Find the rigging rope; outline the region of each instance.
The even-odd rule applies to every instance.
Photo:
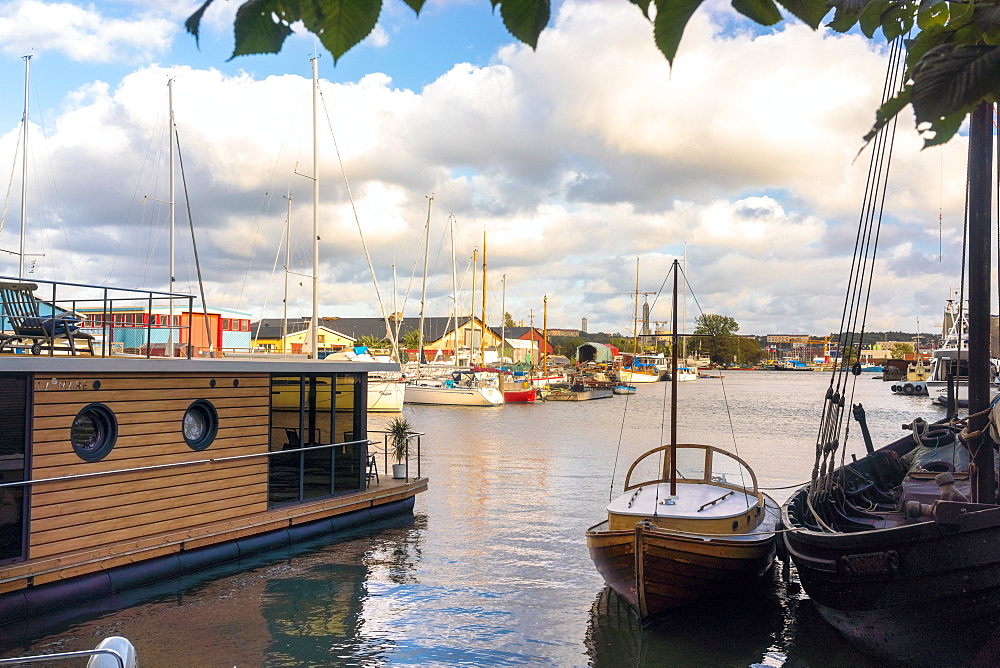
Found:
[[[896,125],[895,117],[874,139],[848,284],[841,317],[840,331],[837,338],[841,361],[833,370],[825,396],[821,422],[817,433],[814,464],[806,505],[817,522],[827,530],[833,530],[820,516],[815,508],[830,497],[835,485],[834,474],[839,450],[843,467],[849,428],[844,407],[851,403],[860,369],[860,354],[865,328],[886,189]],[[902,36],[891,44],[882,98],[883,104],[902,88],[904,71],[903,40]],[[839,438],[843,432],[843,444]]]

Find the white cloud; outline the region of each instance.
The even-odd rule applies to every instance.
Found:
[[[459,264],[467,291],[469,257],[488,229],[491,291],[498,292],[501,273],[507,276],[507,309],[516,319],[541,321],[541,295],[549,295],[549,323],[569,327],[588,317],[591,330],[624,331],[631,327],[635,258],[641,257],[642,290],[659,289],[673,259],[687,248],[689,277],[702,309],[735,317],[746,334],[773,331],[826,333],[836,328],[867,168],[867,154],[853,161],[879,101],[885,58],[861,38],[792,26],[764,36],[720,31],[705,12],[695,14],[672,72],[653,46],[651,26],[634,6],[618,2],[565,2],[535,53],[523,46],[504,47],[488,67],[458,63],[419,92],[396,88],[389,73],[373,73],[354,82],[324,83],[320,122],[323,315],[377,315],[374,294],[326,119],[327,110],[385,298],[396,265],[401,296],[409,285],[408,313],[414,313],[428,195],[434,193],[428,312],[445,315],[451,308],[451,271],[447,216],[454,212],[459,223]],[[280,243],[288,188],[293,188],[293,266],[308,273],[311,188],[311,159],[310,81],[294,75],[259,77],[192,68],[145,66],[115,83],[93,82],[69,93],[47,142],[64,210],[61,215],[39,215],[38,230],[80,225],[99,232],[74,251],[82,258],[104,257],[118,280],[164,287],[163,217],[136,203],[145,195],[165,199],[164,123],[167,78],[173,75],[175,111],[210,300],[260,315]],[[953,266],[931,268],[937,275],[918,285],[913,279],[937,249],[937,207],[953,220],[962,203],[961,183],[941,175],[962,174],[962,140],[940,152],[922,151],[905,118],[901,120],[884,232],[886,247],[876,291],[878,321],[905,328],[919,313],[937,313]],[[114,36],[128,32],[107,19],[82,32],[125,48]],[[0,164],[10,164],[15,129],[0,137]],[[941,233],[948,256],[962,237],[950,227]],[[179,273],[189,286],[194,269],[185,250]],[[297,285],[289,303],[306,308],[309,296]],[[276,313],[281,298],[272,286],[265,310]],[[20,15],[35,5],[25,2],[3,16]]]
[[[125,19],[112,18],[101,14],[93,5],[83,7],[66,2],[50,3],[39,0],[15,0],[0,7],[0,42],[7,55],[59,52],[76,62],[93,63],[127,62],[139,63],[166,53],[180,25],[159,15],[141,15],[135,18]]]

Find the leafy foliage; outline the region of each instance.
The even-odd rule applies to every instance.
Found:
[[[737,355],[739,337],[735,336],[740,326],[732,317],[706,313],[699,316],[693,333],[699,337],[698,344],[701,351],[709,356],[714,364],[725,364],[732,363]]]
[[[406,418],[397,416],[390,423],[387,428],[390,439],[390,451],[394,459],[397,463],[401,463],[405,461],[408,455],[408,447],[409,437],[412,432],[412,427]]]
[[[782,10],[816,30],[832,9],[834,14],[827,25],[835,31],[846,32],[856,27],[871,39],[880,31],[888,42],[918,30],[907,39],[906,84],[879,109],[866,142],[908,105],[913,104],[917,128],[927,147],[946,142],[956,133],[965,116],[981,102],[995,102],[1000,96],[1000,9],[994,0],[951,2],[944,0],[731,0],[732,9],[760,25],[773,26],[785,19]],[[235,42],[233,56],[279,52],[297,21],[315,35],[334,57],[334,63],[371,33],[380,15],[384,0],[246,0],[238,9],[234,24]],[[654,43],[672,65],[688,22],[705,0],[630,0],[652,24]],[[535,49],[551,15],[551,0],[488,0],[512,36]],[[186,21],[185,26],[197,41],[202,17],[214,0],[207,0]],[[418,16],[426,0],[403,0]]]
[[[908,343],[900,342],[895,342],[890,348],[890,355],[891,359],[905,359],[905,355],[914,353],[914,346]]]

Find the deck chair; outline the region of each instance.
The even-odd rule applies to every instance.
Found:
[[[375,480],[376,484],[380,484],[376,455],[375,453],[370,453],[367,460],[366,483],[366,488],[370,486],[372,480]]]
[[[6,346],[12,350],[29,348],[32,354],[39,355],[44,351],[67,351],[76,356],[78,340],[85,343],[89,353],[94,356],[93,335],[80,331],[79,324],[82,319],[69,312],[36,298],[34,292],[39,287],[32,283],[0,282],[0,302],[2,306],[2,317],[6,324],[5,331],[0,340],[0,353]]]

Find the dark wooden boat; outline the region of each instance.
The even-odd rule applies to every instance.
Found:
[[[714,597],[728,597],[752,591],[774,564],[775,552],[775,529],[779,506],[758,490],[755,475],[743,461],[715,447],[693,444],[655,447],[635,461],[625,481],[624,493],[608,505],[608,519],[588,529],[586,536],[589,553],[604,581],[635,609],[641,619],[651,618],[673,608]],[[636,484],[632,474],[662,460],[669,465],[674,451],[685,474],[675,479],[675,490],[660,477]]]
[[[756,476],[744,460],[710,445],[676,443],[677,375],[672,373],[671,443],[649,450],[634,461],[625,477],[623,493],[607,505],[608,518],[586,531],[589,554],[606,583],[632,606],[643,621],[669,610],[701,600],[743,594],[757,586],[775,562],[775,530],[779,507],[758,489]],[[674,335],[671,371],[677,370],[677,279],[680,265],[674,261]]]
[[[983,103],[972,113],[969,140],[969,270],[968,283],[970,419],[957,427],[941,425],[926,429],[917,421],[909,435],[876,451],[866,434],[867,455],[855,462],[834,465],[844,427],[820,427],[816,471],[810,484],[794,494],[782,507],[783,546],[797,569],[803,587],[824,618],[861,649],[884,660],[911,665],[996,665],[1000,660],[1000,642],[995,635],[1000,622],[1000,507],[997,503],[995,470],[996,428],[990,406],[990,252],[990,184],[993,105]],[[847,392],[832,382],[826,398],[825,417],[842,414]]]

